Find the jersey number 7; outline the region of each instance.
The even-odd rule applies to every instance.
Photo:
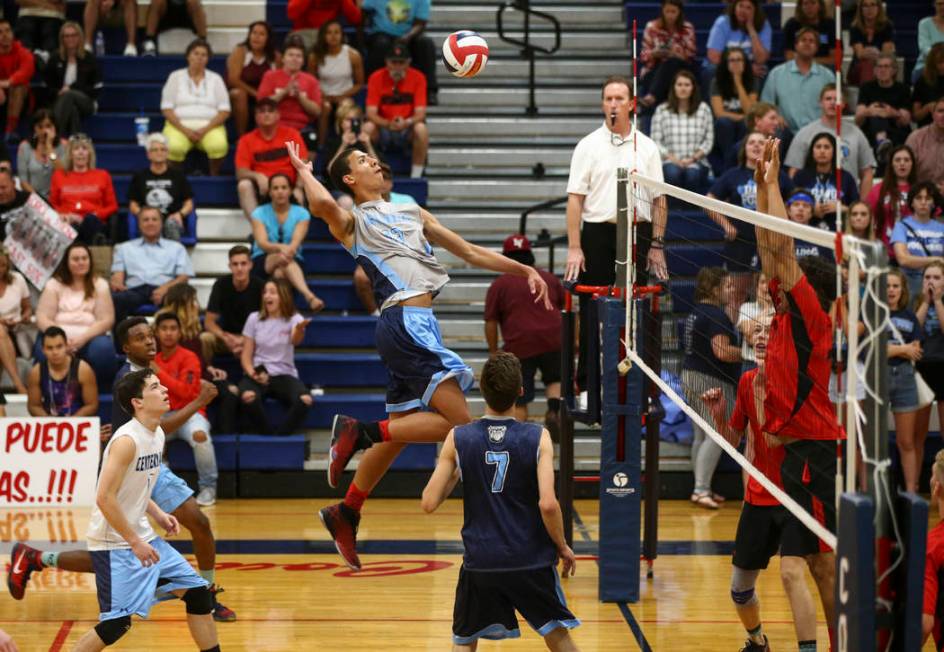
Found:
[[[490,465],[496,465],[496,470],[492,480],[491,489],[492,493],[500,493],[503,491],[510,458],[509,452],[505,451],[498,452],[492,451],[487,451],[485,455],[486,463]]]

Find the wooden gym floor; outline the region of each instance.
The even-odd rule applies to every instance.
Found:
[[[221,601],[238,612],[237,622],[218,624],[222,650],[316,651],[449,650],[454,587],[461,561],[461,501],[451,499],[430,517],[421,512],[418,500],[371,499],[366,505],[359,535],[363,570],[355,575],[342,566],[315,512],[329,500],[244,500],[225,500],[206,510],[218,539],[217,582],[226,589]],[[596,600],[598,572],[594,559],[598,528],[597,502],[584,500],[575,505],[582,525],[574,530],[578,557],[577,575],[562,582],[570,608],[584,622],[573,634],[583,652],[696,649],[700,652],[731,652],[743,645],[744,635],[729,598],[730,552],[740,505],[730,500],[715,514],[700,510],[683,501],[664,501],[660,506],[660,552],[653,581],[643,580],[641,602],[627,605],[601,604]],[[68,650],[98,619],[93,576],[48,569],[32,579],[25,600],[18,603],[5,594],[0,599],[0,627],[15,637],[21,651]],[[42,549],[72,549],[83,546],[88,510],[0,511],[0,550],[5,571],[13,541],[24,540]],[[194,650],[186,628],[183,603],[172,601],[155,606],[148,621],[136,620],[131,630],[113,650]],[[757,585],[766,628],[773,651],[797,649],[789,611],[774,560]],[[500,642],[482,641],[479,650],[545,650],[541,639],[521,621],[522,639]],[[821,651],[827,638],[821,610],[818,637]],[[175,539],[190,553],[187,531]]]

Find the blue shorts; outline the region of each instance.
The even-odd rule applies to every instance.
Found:
[[[438,324],[431,308],[397,305],[383,310],[377,322],[375,337],[377,350],[388,370],[389,380],[386,397],[386,412],[391,413],[429,407],[430,400],[440,383],[454,377],[464,393],[472,387],[474,380],[473,372],[458,355],[444,346]]]
[[[166,464],[162,464],[151,497],[158,506],[165,512],[170,514],[183,504],[194,493],[186,483],[172,472]]]
[[[173,548],[158,536],[149,542],[160,557],[158,563],[145,568],[130,549],[90,551],[95,575],[101,622],[136,614],[143,618],[147,617],[152,606],[159,601],[155,594],[159,586],[163,595],[175,590],[208,587],[208,582],[199,575],[177,550]]]
[[[888,366],[888,394],[892,413],[904,413],[916,411],[919,406],[919,400],[914,366],[907,361],[902,363]]]

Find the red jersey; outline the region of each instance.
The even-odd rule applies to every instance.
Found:
[[[538,270],[542,278],[547,282],[549,299],[557,310],[547,310],[542,302],[536,304],[526,278],[510,274],[504,274],[496,279],[489,288],[486,297],[484,317],[486,321],[499,321],[505,351],[515,354],[520,359],[529,358],[546,353],[561,351],[561,311],[564,303],[564,291],[560,280],[554,275],[542,270]]]
[[[59,213],[73,213],[83,216],[93,212],[102,222],[119,210],[110,174],[105,169],[95,168],[84,172],[68,171],[58,169],[53,172],[50,185],[49,202]]]
[[[316,78],[312,75],[303,71],[291,75],[283,69],[268,70],[261,80],[257,93],[258,98],[271,97],[278,90],[287,86],[294,76],[297,83],[299,92],[305,92],[309,99],[320,106],[322,98],[319,84]],[[278,103],[281,125],[291,127],[300,131],[310,124],[312,117],[306,112],[297,98],[286,96]]]
[[[337,18],[341,13],[349,25],[359,25],[362,17],[361,11],[356,0],[289,0],[287,7],[287,16],[292,22],[292,30],[317,29],[326,22]]]
[[[928,536],[926,554],[923,613],[934,617],[933,636],[936,644],[935,649],[941,650],[944,645],[944,629],[941,624],[944,619],[944,594],[940,590],[944,572],[944,520],[929,531]]]
[[[774,435],[807,440],[836,440],[844,437],[828,394],[830,371],[829,354],[833,339],[831,320],[821,306],[815,292],[804,275],[786,295],[788,304],[785,311],[777,313],[772,320],[767,351],[767,376],[764,406],[766,420],[762,430]],[[771,279],[771,295],[776,302],[778,279]]]
[[[0,53],[0,80],[8,80],[11,86],[28,86],[35,71],[35,59],[31,51],[23,46],[18,40],[14,40],[11,49],[8,53]]]
[[[195,353],[178,345],[173,353],[168,358],[162,351],[156,355],[154,360],[159,369],[158,377],[163,385],[168,388],[169,399],[171,410],[179,410],[196,398],[199,393],[202,370],[199,358]],[[199,411],[206,417],[205,408]]]
[[[754,396],[753,383],[758,373],[756,368],[742,374],[738,383],[736,403],[730,418],[729,425],[736,430],[744,430],[749,427],[747,433],[753,452],[752,464],[779,488],[783,489],[780,469],[785,455],[784,446],[768,447],[759,423]],[[772,495],[750,475],[745,492],[744,501],[755,506],[777,506],[781,503]]]
[[[273,137],[267,141],[258,128],[245,134],[239,139],[235,159],[235,167],[261,173],[270,178],[277,173],[285,173],[294,185],[297,176],[297,172],[289,160],[286,142],[291,141],[297,144],[299,148],[299,154],[304,161],[308,156],[308,151],[299,131],[290,127],[277,125]]]
[[[427,80],[423,73],[412,67],[407,67],[405,77],[398,82],[394,81],[386,67],[373,72],[368,79],[366,107],[376,107],[380,116],[387,120],[391,120],[398,116],[405,119],[412,116],[416,107],[425,107],[427,103]]]

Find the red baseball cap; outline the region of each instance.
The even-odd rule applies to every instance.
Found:
[[[522,234],[513,234],[505,239],[503,246],[503,254],[521,251],[531,251],[531,247],[530,242],[526,236]]]

